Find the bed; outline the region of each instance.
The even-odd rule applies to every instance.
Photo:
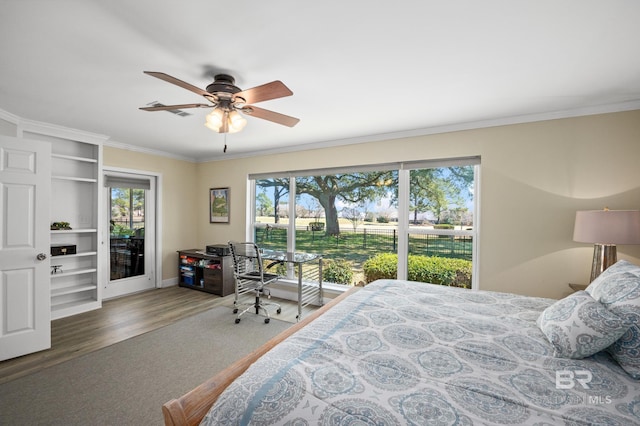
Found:
[[[560,301],[493,292],[469,290],[401,280],[380,280],[346,294],[310,318],[291,327],[281,336],[179,399],[163,405],[166,424],[233,425],[237,424],[330,425],[357,424],[395,425],[455,424],[459,425],[510,424],[552,425],[561,424],[640,425],[640,376],[634,374],[632,353],[630,374],[610,350],[613,345],[628,338],[629,331],[638,325],[640,302],[639,270],[635,282],[630,279],[627,287],[637,285],[638,304],[627,295],[621,312],[601,285],[600,292],[578,292]],[[578,332],[575,348],[568,344],[561,328],[578,329],[600,313],[606,316],[592,332]],[[604,308],[607,312],[594,312],[593,307]],[[600,346],[604,348],[584,357]]]

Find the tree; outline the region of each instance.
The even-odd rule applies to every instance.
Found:
[[[324,211],[326,224],[325,231],[326,235],[336,235],[340,233],[336,201],[341,200],[350,205],[363,205],[367,202],[385,197],[397,198],[397,171],[386,171],[382,172],[360,172],[321,176],[302,176],[296,178],[296,194],[307,194],[316,199]],[[452,167],[412,170],[410,188],[411,210],[416,221],[419,213],[430,211],[440,220],[451,205],[459,208],[465,204],[461,193],[469,190],[473,181],[473,166]],[[278,208],[280,198],[288,193],[289,178],[257,180],[257,185],[263,188],[274,187],[275,221],[278,222]]]
[[[145,189],[132,189],[131,194],[132,200],[131,198],[132,203],[131,207],[135,214],[139,216],[144,216],[145,196]]]
[[[348,203],[359,204],[365,201],[374,199],[378,196],[385,196],[389,190],[389,186],[396,182],[395,173],[390,171],[380,172],[354,173],[320,176],[310,176],[298,177],[296,181],[297,192],[301,194],[306,193],[316,198],[325,211],[326,226],[325,231],[326,235],[336,235],[340,234],[336,201],[340,199]]]
[[[136,216],[144,218],[145,196],[145,190],[132,188],[121,188],[113,187],[111,190],[111,216],[110,220],[121,222],[122,225],[134,230],[135,223],[134,216]]]
[[[431,210],[431,200],[433,200],[437,191],[437,186],[434,180],[436,169],[419,169],[410,171],[410,211],[413,212],[414,223],[418,223],[418,214],[422,212],[426,212]]]
[[[256,198],[256,208],[259,216],[267,216],[273,212],[273,204],[271,200],[264,192],[260,192]]]
[[[256,181],[257,186],[264,188],[273,188],[273,200],[274,198],[273,207],[274,223],[279,223],[279,209],[280,201],[283,196],[288,193],[289,189],[289,179],[285,178],[286,179],[265,179]]]
[[[353,230],[356,231],[359,224],[363,222],[365,215],[364,209],[358,206],[348,207],[343,208],[342,212],[342,216],[347,219],[352,223]]]
[[[473,166],[420,169],[412,170],[410,174],[410,208],[414,215],[414,221],[417,221],[418,212],[432,212],[439,224],[445,218],[445,214],[451,206],[459,209],[465,204],[462,195],[464,191],[469,192],[474,179]]]

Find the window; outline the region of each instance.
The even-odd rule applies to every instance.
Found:
[[[419,255],[473,260],[474,252],[476,187],[478,158],[376,165],[337,169],[310,170],[268,175],[251,175],[250,180],[254,187],[253,231],[255,240],[260,246],[279,250],[321,253],[326,260],[341,260],[349,262],[354,273],[351,283],[365,280],[362,266],[366,260],[377,254],[390,253],[398,256],[398,278],[407,278],[408,256]]]
[[[408,188],[407,192],[409,215],[405,236],[405,243],[407,258],[399,260],[406,266],[406,271],[401,271],[410,279],[437,282],[438,278],[415,277],[419,270],[413,270],[411,264],[425,261],[421,257],[453,259],[446,262],[457,269],[456,277],[447,277],[446,284],[467,288],[472,288],[473,265],[475,234],[474,220],[475,216],[476,166],[472,164],[461,165],[441,166],[420,165],[416,168],[408,168],[404,172],[408,179]]]
[[[145,248],[145,229],[146,193],[150,186],[149,179],[132,178],[128,177],[107,175],[105,181],[109,194],[110,251],[110,280],[115,280],[145,275],[145,264],[144,260]]]
[[[277,250],[287,251],[289,215],[289,178],[268,178],[255,181],[255,185],[254,222],[254,231],[253,240],[262,247]]]

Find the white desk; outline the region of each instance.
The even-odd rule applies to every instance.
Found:
[[[298,314],[295,318],[299,321],[302,315],[302,308],[312,303],[322,306],[323,302],[322,275],[322,256],[318,254],[299,252],[285,252],[266,249],[262,249],[260,255],[263,260],[277,261],[291,264],[298,279]],[[313,267],[305,267],[303,271],[303,265],[308,265],[317,262],[317,268]]]

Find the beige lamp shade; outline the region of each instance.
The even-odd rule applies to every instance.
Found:
[[[591,271],[590,282],[594,280],[606,269],[617,262],[617,252],[616,245],[635,244],[640,244],[640,210],[605,210],[577,211],[574,228],[574,241],[594,244],[594,252]]]
[[[608,245],[611,244],[621,245],[630,244],[640,244],[640,210],[608,210],[577,211],[576,215],[573,240],[577,242]]]

